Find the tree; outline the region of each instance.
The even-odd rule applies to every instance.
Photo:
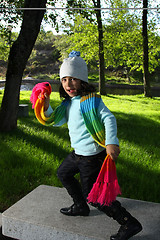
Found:
[[[144,79],[148,78],[147,85],[150,92],[150,85],[149,72],[153,72],[159,64],[158,56],[160,49],[159,37],[155,31],[156,27],[156,21],[155,17],[147,23],[147,18],[144,22],[143,32],[142,36],[142,18],[140,14],[131,13],[127,8],[130,6],[130,1],[126,0],[122,2],[118,0],[113,0],[111,4],[111,7],[123,8],[123,10],[117,10],[111,11],[110,16],[109,24],[105,25],[104,38],[104,42],[105,62],[107,66],[109,65],[116,66],[120,65],[126,67],[126,69],[131,70],[142,71],[144,74]],[[147,54],[145,49],[145,57],[144,54],[144,41],[147,49],[148,47]],[[139,4],[135,7],[139,7],[140,2],[138,0],[133,4]],[[147,34],[147,37],[144,37],[144,33]],[[144,66],[145,68],[145,74],[144,72]],[[149,75],[146,75],[147,71]]]
[[[98,36],[99,52],[99,90],[100,94],[105,94],[105,76],[104,72],[105,70],[104,55],[103,38],[103,30],[102,21],[101,10],[95,10],[97,21],[98,27],[97,25],[98,29]],[[95,9],[96,8],[101,8],[101,4],[100,0],[97,0],[97,2],[94,0],[93,1]]]
[[[105,94],[105,76],[104,72],[105,68],[104,62],[104,58],[103,39],[103,29],[101,12],[100,7],[101,9],[101,0],[97,0],[87,1],[89,2],[80,0],[74,1],[75,0],[71,0],[69,1],[68,2],[68,6],[74,7],[78,7],[81,9],[76,11],[79,12],[79,13],[92,22],[93,22],[93,18],[92,15],[93,13],[96,17],[97,26],[98,32],[98,37],[99,55],[99,90],[100,94]],[[94,7],[96,9],[94,10],[89,12],[89,11],[82,10],[81,8],[86,8],[87,6]],[[92,1],[93,6],[91,4]],[[71,14],[70,11],[69,14]]]
[[[148,9],[147,11],[148,5],[148,0],[143,0],[143,9],[142,24],[142,28],[143,44],[143,69],[144,73],[143,77],[144,81],[144,95],[147,97],[151,97],[151,90],[150,86],[149,71],[148,66],[149,62],[148,55],[148,36],[147,25],[148,27],[147,20],[147,15]]]
[[[17,126],[17,117],[19,101],[20,87],[24,70],[28,59],[30,55],[37,37],[40,30],[40,26],[45,12],[44,10],[25,10],[23,14],[23,19],[21,29],[19,35],[17,39],[13,44],[11,48],[8,60],[8,64],[6,76],[6,84],[0,112],[0,131],[9,131],[13,129]],[[25,0],[24,5],[25,8],[45,8],[46,6],[47,0]]]

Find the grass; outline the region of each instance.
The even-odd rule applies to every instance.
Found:
[[[55,127],[46,127],[39,124],[35,118],[29,99],[31,91],[21,91],[21,96],[20,103],[29,103],[29,117],[18,119],[18,128],[8,133],[0,133],[0,212],[4,211],[8,207],[39,185],[44,184],[56,186],[62,186],[56,175],[57,169],[64,158],[71,150],[67,126],[65,125],[59,128]],[[117,172],[122,192],[123,197],[143,200],[147,201],[160,202],[160,187],[159,183],[160,175],[160,146],[159,142],[160,116],[160,98],[147,99],[141,95],[127,96],[109,95],[103,97],[104,102],[117,118],[118,132],[118,137],[120,141],[121,153],[117,161]],[[55,107],[60,103],[58,93],[52,93],[51,102],[51,106]],[[4,92],[0,91],[0,103]]]

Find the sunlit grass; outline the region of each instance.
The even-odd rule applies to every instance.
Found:
[[[2,211],[33,189],[41,184],[57,186],[62,186],[57,177],[57,169],[64,158],[71,150],[67,126],[57,127],[46,127],[39,124],[35,118],[34,114],[29,101],[31,91],[21,91],[21,98],[20,103],[29,103],[29,117],[18,119],[18,128],[8,133],[0,133],[0,211]],[[141,95],[131,96],[124,96],[110,95],[108,96],[103,96],[103,100],[108,107],[116,116],[118,128],[118,136],[120,143],[121,152],[117,162],[117,172],[122,192],[123,197],[139,199],[149,201],[160,202],[160,187],[159,183],[160,175],[160,145],[159,141],[160,135],[160,98],[155,98],[151,99],[145,98]],[[60,99],[58,93],[52,93],[51,98],[51,104],[54,108],[60,103]],[[0,102],[1,102],[3,92],[0,90]]]

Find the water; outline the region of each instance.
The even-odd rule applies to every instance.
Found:
[[[37,84],[35,83],[24,83],[26,84],[22,84],[20,90],[21,91],[32,91],[33,87]],[[59,84],[51,84],[52,89],[55,93],[56,92],[59,90]],[[1,85],[0,90],[3,90],[4,88],[4,86],[2,86]]]
[[[36,84],[32,84],[28,83],[26,84],[22,84],[20,90],[23,91],[32,91],[32,90],[35,85]]]
[[[20,90],[23,91],[31,91],[33,89],[34,85],[32,84],[27,84],[25,85],[21,85],[21,86]],[[4,86],[2,87],[0,87],[0,90],[4,90]]]

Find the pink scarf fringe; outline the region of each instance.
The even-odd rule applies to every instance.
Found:
[[[96,181],[93,186],[89,194],[87,199],[89,203],[93,203],[97,204],[98,203],[101,205],[109,205],[114,201],[116,200],[117,195],[121,194],[120,186],[119,186],[117,177],[115,164],[113,160],[107,155],[106,159],[105,159],[99,174]]]

